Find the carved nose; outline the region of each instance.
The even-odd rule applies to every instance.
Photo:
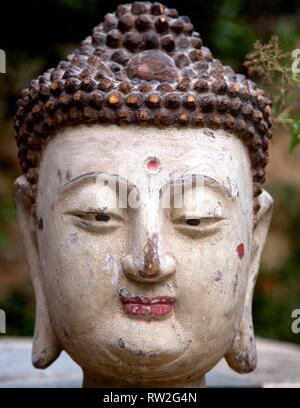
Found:
[[[140,281],[156,282],[164,279],[175,272],[176,263],[174,258],[172,255],[168,254],[159,255],[157,236],[155,234],[150,238],[148,239],[144,247],[143,254],[140,258],[138,258],[131,254],[127,255],[122,262],[122,267],[125,274],[132,279]]]

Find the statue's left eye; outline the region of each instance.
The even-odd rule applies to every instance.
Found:
[[[97,214],[96,213],[95,218],[97,221],[108,222],[110,220],[110,216],[106,214]]]
[[[200,221],[201,223],[200,219],[196,219],[190,218],[191,219],[186,219],[186,224],[192,226],[196,226],[200,225]]]
[[[195,238],[199,237],[199,238],[216,233],[222,227],[224,218],[222,217],[200,217],[200,216],[196,218],[196,214],[192,219],[192,217],[188,217],[184,215],[180,215],[180,216],[172,220],[175,227],[178,231],[184,235],[189,236]]]

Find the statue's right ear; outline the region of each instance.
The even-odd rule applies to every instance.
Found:
[[[36,304],[36,316],[32,354],[32,363],[37,368],[47,368],[52,362],[56,360],[62,350],[60,346],[57,338],[52,328],[49,317],[48,308],[43,285],[36,231],[37,231],[36,221],[34,217],[31,213],[32,202],[27,197],[26,192],[30,185],[24,176],[20,176],[15,182],[14,187],[14,195],[17,212],[17,217],[20,231],[25,249],[27,261],[30,271],[35,294]]]

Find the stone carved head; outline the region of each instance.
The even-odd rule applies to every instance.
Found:
[[[200,386],[204,384],[204,376],[224,355],[230,367],[241,373],[253,370],[257,362],[251,310],[253,291],[272,210],[272,199],[262,188],[268,156],[268,141],[271,137],[271,103],[253,83],[212,57],[188,18],[158,3],[136,3],[119,6],[116,12],[108,15],[67,59],[31,82],[18,102],[15,123],[20,163],[24,174],[15,181],[15,196],[19,221],[36,296],[36,322],[33,347],[33,364],[38,368],[48,367],[64,349],[83,369],[85,386]]]

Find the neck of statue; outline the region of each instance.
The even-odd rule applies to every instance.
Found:
[[[83,387],[86,388],[133,388],[138,387],[136,388],[144,387],[162,388],[166,387],[177,388],[205,388],[206,386],[205,375],[196,380],[188,382],[180,382],[180,381],[172,383],[167,382],[160,383],[159,385],[155,384],[156,385],[147,384],[143,385],[139,384],[129,384],[120,380],[112,379],[104,377],[94,373],[88,372],[83,369]]]

